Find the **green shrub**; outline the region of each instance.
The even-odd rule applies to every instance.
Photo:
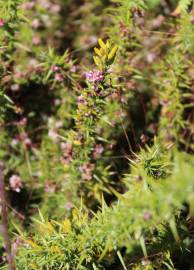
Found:
[[[12,257],[17,270],[48,270],[115,269],[119,270],[184,269],[194,269],[192,254],[194,250],[193,233],[194,198],[194,160],[193,156],[194,144],[194,110],[193,69],[194,51],[194,17],[192,1],[184,0],[177,1],[87,0],[82,1],[42,0],[29,1],[25,0],[0,0],[0,110],[1,167],[3,166],[3,177],[0,181],[5,184],[6,202],[3,198],[4,187],[0,189],[1,205],[0,269],[15,270],[10,258]]]

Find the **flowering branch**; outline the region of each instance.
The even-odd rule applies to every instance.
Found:
[[[3,167],[4,166],[0,165],[0,196],[1,214],[2,223],[0,226],[0,231],[2,235],[4,243],[4,245],[7,255],[8,269],[11,270],[15,270],[14,258],[13,258],[11,246],[11,242],[8,230],[8,215],[7,210],[6,197],[4,184],[3,173]]]

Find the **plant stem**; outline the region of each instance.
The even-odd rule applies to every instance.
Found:
[[[12,253],[11,242],[8,229],[8,214],[7,209],[6,196],[4,182],[3,171],[3,167],[4,166],[0,165],[0,197],[1,213],[1,217],[2,223],[0,226],[0,233],[2,234],[5,250],[7,255],[8,269],[11,270],[15,270],[14,258],[13,257]]]

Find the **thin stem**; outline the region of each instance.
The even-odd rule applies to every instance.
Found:
[[[2,225],[1,223],[0,231],[2,235],[5,249],[7,255],[8,269],[11,270],[15,270],[16,268],[15,269],[14,259],[12,253],[11,242],[8,230],[8,216],[7,207],[5,190],[3,172],[3,167],[4,166],[0,165],[0,197],[1,213]]]

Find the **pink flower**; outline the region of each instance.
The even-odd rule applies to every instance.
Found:
[[[2,19],[0,19],[0,27],[1,27],[5,25],[5,21]]]
[[[19,121],[19,125],[22,126],[26,126],[27,124],[27,119],[28,118],[24,117]]]
[[[93,156],[95,159],[100,158],[100,157],[104,150],[103,146],[101,144],[97,144],[97,146],[96,144],[93,152]]]
[[[30,147],[28,148],[32,147],[32,142],[30,138],[29,138],[27,133],[25,132],[21,132],[23,133],[20,133],[17,139],[24,143],[26,147]],[[25,120],[24,121],[25,123]]]
[[[64,78],[62,74],[58,73],[56,73],[55,76],[55,80],[59,82],[63,82]]]
[[[102,80],[104,79],[103,72],[98,70],[94,70],[94,71],[85,72],[85,74],[84,74],[86,78],[86,80],[90,82],[95,82],[93,83],[98,82],[104,81]]]
[[[14,138],[13,140],[12,138],[11,145],[12,147],[16,146],[19,142],[20,141],[16,138]]]
[[[87,101],[85,99],[81,94],[79,97],[78,95],[77,102],[78,106],[81,105],[87,105]]]
[[[145,212],[143,215],[144,220],[147,221],[151,219],[152,217],[151,213],[149,212]]]
[[[57,142],[58,140],[58,133],[54,130],[50,129],[52,130],[49,130],[48,135],[53,141]]]
[[[19,247],[23,245],[24,244],[23,240],[18,237],[17,237],[13,243],[12,244],[12,250],[14,257],[19,249]]]
[[[56,13],[60,12],[61,8],[60,5],[56,4],[52,4],[50,8],[50,11],[54,13]]]
[[[71,202],[67,202],[65,205],[65,207],[66,209],[71,210],[74,206]]]
[[[71,143],[64,143],[62,142],[60,146],[61,146],[61,150],[63,151],[63,155],[62,159],[61,159],[64,164],[69,164],[71,161],[72,160],[73,148]]]
[[[32,22],[31,24],[32,28],[37,29],[41,26],[41,23],[39,19],[35,18]]]
[[[56,185],[53,183],[47,182],[45,185],[44,189],[46,193],[54,193],[56,189]]]
[[[19,193],[21,190],[21,189],[23,186],[21,179],[18,175],[12,175],[9,180],[10,186],[13,191],[14,189],[14,191]]]
[[[41,38],[38,36],[36,35],[32,37],[32,44],[35,45],[39,45],[41,42]]]
[[[60,67],[56,65],[52,65],[54,66],[51,66],[51,70],[54,72],[56,72],[60,70]]]
[[[71,72],[75,73],[77,69],[78,68],[74,65],[73,65],[70,70]]]
[[[24,138],[24,143],[26,147],[32,147],[32,142],[30,138],[26,138],[25,140]]]
[[[85,164],[79,168],[81,173],[82,178],[83,180],[87,180],[88,181],[92,179],[92,173],[95,167],[95,165],[91,163],[90,164],[89,162]]]

